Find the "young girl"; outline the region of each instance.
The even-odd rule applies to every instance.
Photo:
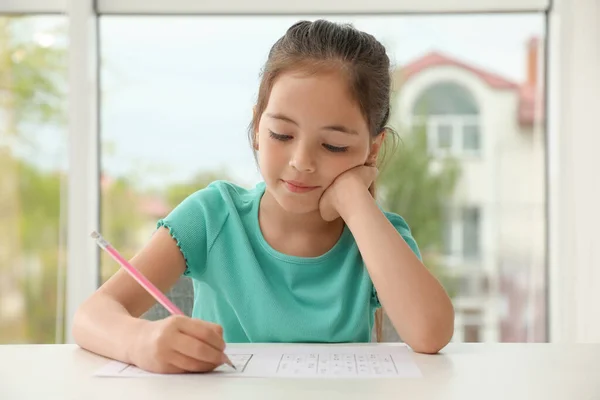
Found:
[[[372,195],[378,153],[386,132],[390,103],[390,64],[384,47],[372,36],[350,27],[321,20],[296,22],[272,47],[265,65],[249,133],[264,182],[249,190],[220,180],[189,196],[158,224],[158,228],[148,244],[130,262],[165,293],[184,274],[193,278],[194,298],[193,318],[175,316],[152,322],[138,318],[154,304],[153,298],[121,269],[79,308],[72,328],[76,342],[85,349],[155,372],[168,373],[211,370],[223,363],[225,342],[370,342],[376,310],[383,305],[397,333],[415,352],[436,353],[448,343],[453,333],[454,307],[443,288],[422,263],[419,251],[406,223],[400,216],[380,210]]]

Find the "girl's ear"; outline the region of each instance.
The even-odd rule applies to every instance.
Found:
[[[371,166],[376,166],[377,158],[382,144],[383,144],[385,137],[385,130],[384,130],[372,141],[369,155],[365,164]]]

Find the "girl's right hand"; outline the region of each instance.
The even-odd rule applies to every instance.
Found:
[[[193,319],[186,316],[171,316],[162,320],[150,322],[143,326],[131,348],[130,354],[131,362],[140,368],[150,372],[167,374],[191,372],[207,372],[212,370],[224,363],[226,358],[224,351],[225,347],[222,326],[197,319]]]

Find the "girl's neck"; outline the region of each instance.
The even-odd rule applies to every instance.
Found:
[[[286,254],[300,256],[313,257],[323,254],[333,247],[340,237],[344,228],[344,221],[340,218],[330,222],[323,220],[318,210],[309,213],[299,214],[291,213],[283,209],[272,195],[267,190],[262,197],[259,207],[259,224],[264,237],[272,247]]]
[[[323,220],[318,209],[308,213],[297,214],[289,212],[283,209],[273,196],[266,190],[261,200],[259,208],[259,217],[261,222],[263,221],[267,223],[271,226],[276,226],[279,230],[288,231],[303,232],[313,234],[336,230],[344,225],[343,220],[340,218],[330,222]]]

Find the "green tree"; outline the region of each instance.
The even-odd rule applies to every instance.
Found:
[[[25,311],[22,318],[8,320],[0,318],[1,341],[54,342],[54,322],[56,311],[57,267],[59,255],[65,249],[59,248],[60,182],[58,175],[44,174],[36,170],[18,155],[27,150],[30,157],[35,158],[37,149],[38,133],[47,131],[38,129],[41,125],[50,126],[60,126],[65,120],[65,97],[66,53],[64,47],[51,44],[57,33],[50,31],[37,39],[30,36],[31,26],[29,18],[13,17],[0,17],[0,211],[0,296],[0,301],[5,301],[16,292],[25,293]],[[44,282],[35,286],[34,281]]]
[[[142,197],[130,180],[125,177],[119,177],[113,181],[106,179],[101,185],[101,227],[103,234],[119,251],[126,258],[131,258],[140,247],[139,239],[140,229],[144,226],[147,217],[143,215],[143,210],[139,210]],[[119,266],[112,258],[103,252],[101,256],[101,280],[105,281],[118,270]]]
[[[442,283],[452,296],[454,292],[453,281],[440,261],[443,240],[444,208],[448,205],[460,175],[460,168],[458,162],[452,158],[437,159],[428,151],[426,130],[422,127],[415,129],[407,135],[403,136],[395,152],[387,157],[378,179],[378,193],[381,197],[381,202],[385,209],[403,216],[411,228],[412,233],[423,255],[424,263]]]
[[[121,249],[133,249],[137,244],[135,237],[135,233],[142,223],[138,206],[140,197],[128,179],[121,177],[116,180],[102,189],[101,197],[102,201],[101,206],[103,211],[102,216],[102,226],[107,238]]]
[[[175,207],[187,197],[196,191],[206,187],[212,182],[216,180],[230,180],[226,171],[203,171],[196,174],[192,179],[187,182],[174,184],[167,187],[164,193],[165,199],[171,208]]]
[[[37,343],[55,342],[56,310],[59,293],[57,289],[58,271],[59,260],[64,260],[66,256],[64,247],[60,242],[61,216],[61,188],[67,177],[56,172],[45,172],[20,160],[20,169],[19,192],[21,200],[22,215],[20,219],[22,236],[22,252],[24,259],[23,267],[26,272],[21,282],[21,288],[25,294],[26,336],[28,342]]]
[[[157,219],[166,215],[156,215],[141,207],[146,201],[159,204],[163,203],[169,210],[175,207],[191,194],[205,187],[216,179],[228,179],[227,173],[223,171],[203,171],[196,174],[193,178],[186,182],[175,183],[167,186],[159,192],[145,192],[141,189],[137,189],[133,183],[134,179],[129,179],[122,177],[112,181],[107,178],[102,186],[102,229],[106,238],[122,253],[125,258],[131,258],[139,250],[154,228]],[[102,281],[106,280],[118,270],[119,266],[108,256],[101,254],[101,261]]]

